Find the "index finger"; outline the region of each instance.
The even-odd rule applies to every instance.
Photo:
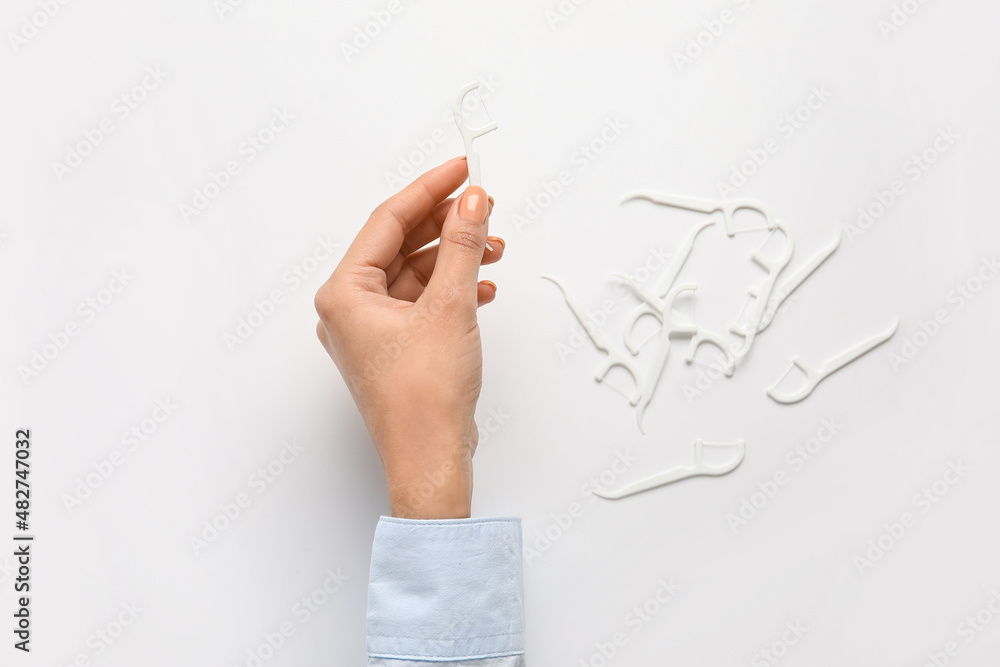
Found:
[[[386,200],[375,209],[345,254],[343,261],[356,266],[369,266],[385,270],[399,253],[407,233],[411,230],[464,182],[468,174],[465,156],[448,161],[426,172],[400,192]]]

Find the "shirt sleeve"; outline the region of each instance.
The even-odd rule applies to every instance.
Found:
[[[505,517],[441,520],[415,520],[382,516],[375,531],[368,593],[367,642],[370,667],[442,667],[442,662],[464,667],[523,667],[523,632],[524,628],[521,524],[519,518]]]

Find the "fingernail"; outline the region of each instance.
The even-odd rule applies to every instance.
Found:
[[[476,186],[471,186],[463,192],[462,201],[459,210],[459,214],[464,218],[478,223],[482,223],[486,220],[488,209],[488,203],[487,196],[483,188]]]
[[[497,290],[497,285],[493,282],[489,280],[483,280],[482,282],[491,286],[495,293]]]
[[[495,202],[494,203],[494,199],[492,196],[488,196],[488,201],[491,208],[492,208]]]
[[[458,160],[462,160],[466,159],[466,156],[462,155],[462,156],[453,157],[446,162],[449,162]]]
[[[501,248],[505,249],[505,241],[500,237],[492,236],[488,236],[488,240],[493,243],[498,243],[501,247]]]

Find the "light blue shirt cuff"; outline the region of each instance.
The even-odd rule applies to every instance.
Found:
[[[368,593],[367,644],[370,657],[432,661],[451,661],[523,654],[523,628],[522,534],[520,519],[513,517],[431,520],[402,519],[382,516],[376,528]]]

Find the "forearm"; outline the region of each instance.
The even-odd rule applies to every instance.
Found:
[[[397,433],[382,433],[376,442],[376,448],[380,453],[386,478],[392,516],[413,519],[461,519],[470,517],[473,485],[473,456],[478,440],[478,430],[470,416],[461,427],[439,410],[427,410],[419,415],[414,415],[402,420]]]
[[[392,517],[410,519],[465,519],[471,516],[473,465],[471,459],[456,458],[429,464],[423,461],[403,462],[392,468],[386,467],[386,475]]]

